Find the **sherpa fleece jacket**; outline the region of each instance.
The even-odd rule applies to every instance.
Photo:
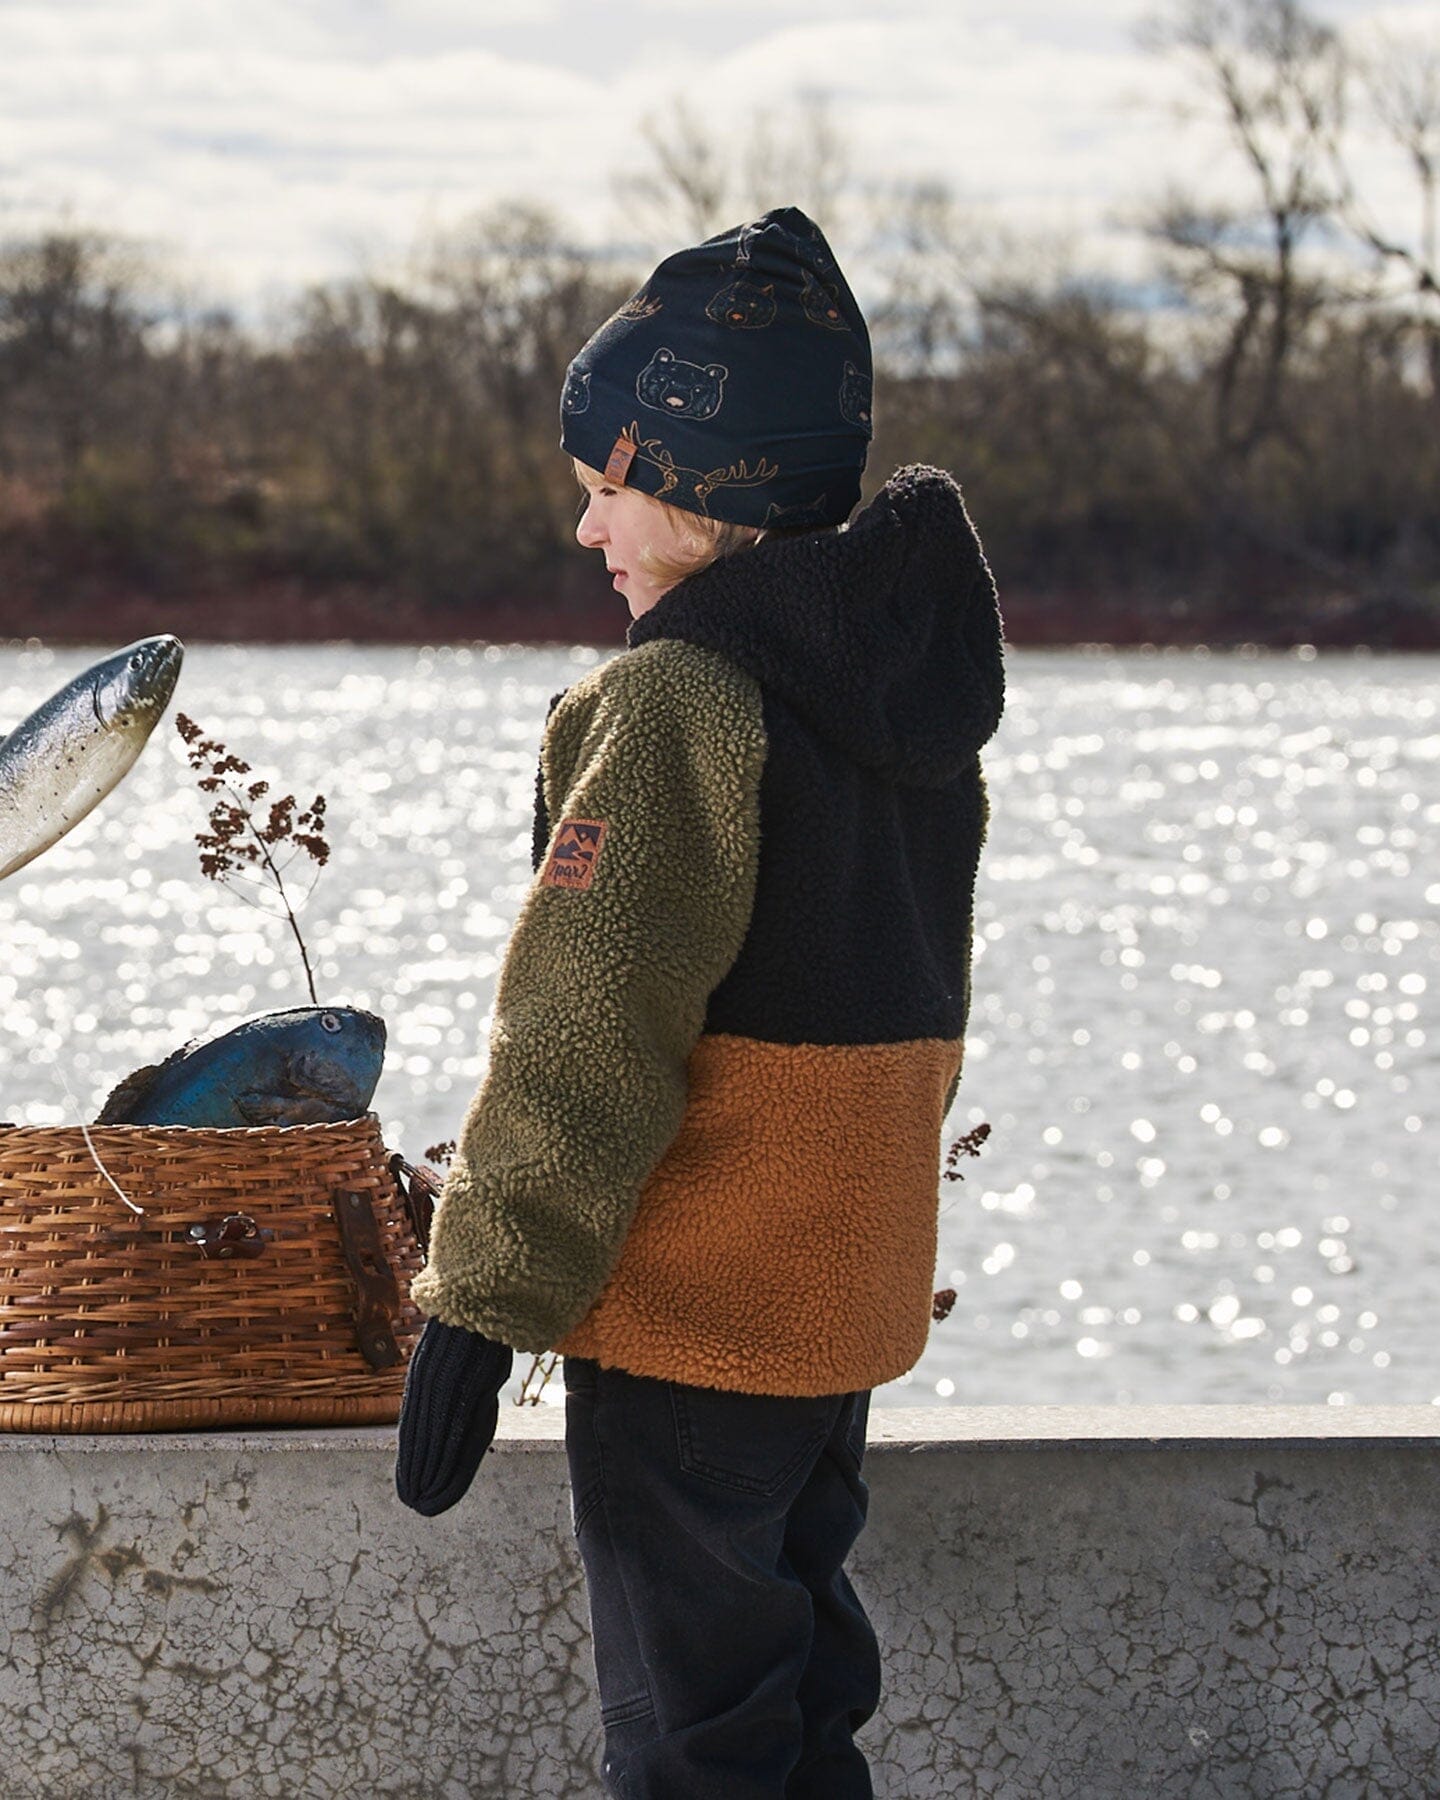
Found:
[[[545,731],[537,803],[537,874],[512,936],[496,993],[489,1071],[472,1104],[436,1211],[428,1267],[413,1289],[425,1311],[525,1350],[558,1349],[641,1375],[758,1394],[816,1395],[870,1388],[910,1369],[925,1346],[933,1287],[941,1128],[959,1077],[970,986],[973,885],[987,817],[978,752],[997,726],[1003,702],[1001,634],[994,584],[955,482],[941,470],[902,468],[848,527],[836,533],[766,539],[682,581],[630,627],[627,649],[556,699]]]

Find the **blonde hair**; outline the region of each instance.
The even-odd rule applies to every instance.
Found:
[[[674,506],[638,489],[631,489],[648,505],[669,516],[669,522],[684,548],[683,552],[663,553],[646,544],[638,557],[642,571],[653,580],[670,585],[755,542],[763,535],[759,527],[714,519]],[[602,479],[577,460],[573,459],[577,481],[587,491],[600,485]]]

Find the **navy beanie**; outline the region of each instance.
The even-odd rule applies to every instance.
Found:
[[[872,365],[868,333],[862,314],[820,229],[798,208],[782,208],[670,256],[577,354],[567,372],[561,407],[561,444],[571,456],[617,485],[628,485],[695,514],[758,527],[821,526],[843,523],[858,499],[871,431]]]

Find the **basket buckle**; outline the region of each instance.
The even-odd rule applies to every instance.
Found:
[[[400,1153],[392,1153],[389,1158],[389,1168],[401,1197],[421,1254],[428,1253],[431,1226],[436,1200],[441,1190],[442,1183],[438,1173],[427,1165],[412,1166]]]
[[[345,1260],[354,1285],[356,1344],[371,1370],[377,1372],[397,1365],[404,1359],[394,1334],[394,1322],[400,1311],[400,1295],[395,1273],[387,1258],[368,1193],[340,1189],[334,1196],[334,1215]]]
[[[204,1259],[256,1258],[264,1253],[266,1236],[251,1215],[233,1212],[220,1220],[193,1224],[187,1235],[197,1246]]]

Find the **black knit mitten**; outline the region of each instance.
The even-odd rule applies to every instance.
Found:
[[[435,1516],[457,1503],[467,1490],[494,1435],[498,1419],[498,1393],[512,1370],[512,1348],[433,1318],[427,1322],[410,1360],[398,1429],[396,1490],[403,1503],[425,1516]]]

